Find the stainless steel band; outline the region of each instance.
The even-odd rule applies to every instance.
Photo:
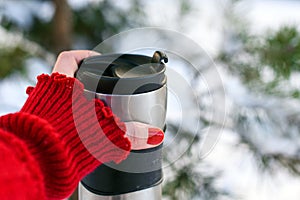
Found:
[[[134,192],[124,194],[120,195],[108,196],[97,195],[89,191],[81,184],[79,184],[79,199],[84,200],[161,200],[162,196],[160,195],[162,194],[161,190],[161,184],[158,185],[150,188]]]
[[[165,124],[166,113],[167,101],[167,86],[163,85],[162,87],[156,90],[144,93],[138,94],[127,95],[107,94],[96,93],[86,90],[85,89],[85,93],[88,98],[97,98],[102,100],[107,103],[107,105],[111,107],[114,114],[116,114],[123,121],[137,121],[150,124],[157,127],[163,129]]]

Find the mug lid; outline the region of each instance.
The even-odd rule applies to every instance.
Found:
[[[148,92],[155,90],[163,86],[166,82],[166,77],[164,73],[166,68],[164,62],[169,62],[167,57],[163,52],[157,51],[153,54],[153,57],[135,54],[107,54],[89,57],[83,60],[79,66],[79,70],[75,74],[76,78],[82,82],[87,90],[98,93],[125,95],[136,94]]]

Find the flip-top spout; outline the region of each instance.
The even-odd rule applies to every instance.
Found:
[[[168,62],[168,58],[166,54],[163,52],[159,51],[155,51],[152,57],[151,63],[162,63],[162,60],[165,64],[166,63]]]

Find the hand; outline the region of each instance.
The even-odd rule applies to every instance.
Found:
[[[161,144],[164,138],[164,134],[162,130],[158,128],[143,123],[137,122],[126,122],[126,136],[130,139],[132,149],[136,150],[143,149],[152,148]],[[86,50],[75,50],[71,51],[65,51],[61,53],[58,57],[54,67],[53,72],[57,72],[61,74],[64,74],[70,77],[74,77],[74,75],[78,68],[78,63],[85,58],[92,56],[100,55],[100,53],[92,51]]]
[[[56,62],[52,72],[59,72],[60,74],[64,74],[69,77],[74,77],[74,75],[78,68],[78,64],[85,58],[92,56],[100,55],[100,53],[94,51],[86,50],[74,50],[70,51],[65,51],[59,54],[59,55]]]
[[[126,135],[129,139],[131,143],[132,147],[132,149],[137,150],[151,148],[159,145],[163,142],[164,136],[164,132],[160,129],[144,123],[138,122],[125,122],[126,128]]]

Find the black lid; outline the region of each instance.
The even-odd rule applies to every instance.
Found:
[[[80,80],[84,84],[86,89],[94,92],[106,94],[118,94],[125,95],[136,94],[153,91],[163,86],[166,82],[165,69],[165,64],[161,61],[168,62],[168,58],[165,54],[157,50],[152,57],[134,54],[106,54],[97,56],[89,57],[83,60],[76,74],[76,78]]]

